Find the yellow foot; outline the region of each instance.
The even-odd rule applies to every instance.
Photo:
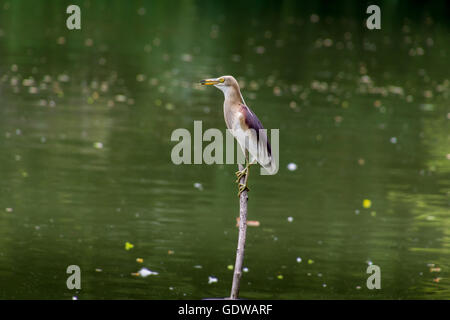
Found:
[[[247,185],[248,184],[245,184],[239,183],[239,186],[238,197],[240,197],[241,193],[245,191],[245,190],[250,191],[250,190]]]
[[[248,173],[248,167],[246,167],[242,170],[238,171],[235,173],[237,177],[236,183],[239,183],[240,179]]]

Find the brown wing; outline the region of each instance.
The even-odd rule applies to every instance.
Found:
[[[259,143],[262,138],[266,143],[269,155],[271,156],[271,147],[267,136],[265,132],[263,131],[260,132],[259,130],[264,128],[262,124],[258,118],[250,109],[250,108],[243,104],[240,104],[241,110],[244,116],[244,120],[247,127],[256,131],[258,142]],[[260,134],[262,135],[260,138]]]

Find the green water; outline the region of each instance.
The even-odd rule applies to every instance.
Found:
[[[168,2],[81,1],[82,30],[70,32],[65,26],[67,1],[0,1],[0,299],[149,299],[194,299],[229,296],[237,237],[236,218],[239,212],[234,173],[237,165],[174,165],[170,160],[172,131],[180,127],[193,131],[193,120],[203,120],[203,128],[225,129],[222,106],[223,96],[219,89],[199,87],[198,80],[230,73],[239,80],[244,98],[267,128],[280,128],[280,170],[276,176],[250,176],[249,219],[260,221],[260,227],[249,227],[240,296],[252,299],[450,299],[449,129],[450,55],[448,4],[438,1],[414,8],[409,2],[381,2],[382,30],[370,31],[365,28],[365,3],[245,2],[183,1],[176,5]],[[82,290],[68,290],[66,284],[68,265],[80,265]],[[368,290],[366,269],[371,262],[381,268],[381,289]],[[145,278],[131,275],[143,267],[159,273]],[[297,171],[287,170],[288,163],[296,163]],[[208,283],[209,276],[217,277],[218,283]],[[363,207],[363,200],[370,200],[370,208]],[[126,241],[135,246],[125,251]]]

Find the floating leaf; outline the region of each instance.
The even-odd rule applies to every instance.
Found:
[[[126,242],[125,245],[125,250],[130,250],[135,246],[129,242]]]
[[[366,208],[370,208],[371,206],[371,200],[367,199],[364,199],[363,202],[363,207]]]

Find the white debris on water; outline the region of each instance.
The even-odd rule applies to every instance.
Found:
[[[289,163],[287,166],[288,170],[291,171],[295,171],[297,169],[297,165],[294,163]]]
[[[119,94],[115,96],[115,101],[118,102],[125,102],[127,101],[127,97],[125,95]]]
[[[195,186],[193,187],[201,191],[203,190],[203,187],[201,183],[196,182],[196,184],[195,182],[193,186]]]
[[[152,275],[157,275],[160,273],[152,271],[146,268],[141,268],[143,269],[140,269],[138,273],[139,273],[139,275],[145,278],[146,277]]]
[[[211,276],[209,276],[208,279],[208,284],[216,283],[218,282],[218,278]]]
[[[66,74],[62,74],[58,75],[58,78],[57,78],[59,82],[68,82],[70,81],[70,77]]]
[[[102,149],[103,147],[103,143],[101,142],[96,142],[93,144],[94,148],[98,149]]]

